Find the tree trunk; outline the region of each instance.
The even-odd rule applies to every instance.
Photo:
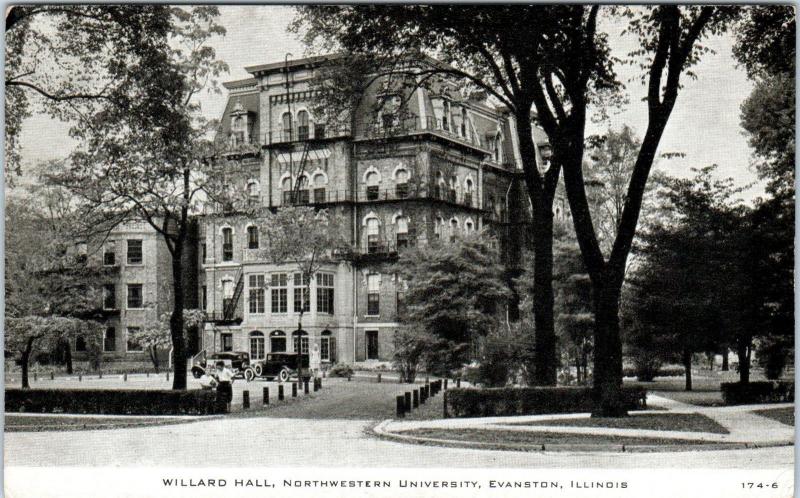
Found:
[[[557,373],[556,337],[554,327],[554,317],[553,310],[554,302],[553,279],[553,226],[552,207],[547,207],[545,201],[539,200],[539,208],[534,210],[533,222],[534,234],[534,281],[533,304],[535,331],[534,385],[556,385]]]
[[[183,331],[184,321],[183,317],[184,305],[184,297],[182,257],[184,237],[179,237],[172,254],[173,293],[174,297],[173,310],[170,319],[170,329],[173,351],[173,382],[172,389],[179,390],[185,390],[187,386],[187,363],[184,332]]]
[[[579,384],[581,383],[581,362],[580,355],[578,351],[577,350],[575,354],[576,376],[576,383]]]
[[[722,368],[721,366],[722,371],[729,371],[729,351],[727,347],[723,350],[722,355]]]
[[[620,285],[616,285],[611,278],[604,278],[600,281],[592,282],[595,319],[595,338],[594,361],[593,392],[594,400],[593,417],[615,417],[626,416],[627,412],[622,402],[622,344],[620,334],[619,315]]]
[[[692,370],[691,372],[692,364],[692,352],[686,349],[682,353],[682,361],[685,371],[685,391],[692,391]]]
[[[73,361],[71,353],[71,346],[68,340],[66,342],[65,361],[67,374],[73,374]]]
[[[32,351],[33,339],[28,339],[25,349],[22,353],[21,358],[21,387],[24,389],[29,389],[30,387],[28,375],[29,375],[29,364],[30,358]]]
[[[737,354],[739,361],[739,383],[749,383],[750,377],[749,345],[741,340],[737,344]]]

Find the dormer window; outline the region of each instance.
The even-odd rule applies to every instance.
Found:
[[[297,117],[298,123],[298,140],[309,140],[309,116],[307,111],[304,110],[299,112]]]
[[[402,101],[400,95],[386,95],[381,98],[381,105],[379,113],[380,117],[380,123],[384,129],[390,129],[399,125],[399,119],[400,109]]]

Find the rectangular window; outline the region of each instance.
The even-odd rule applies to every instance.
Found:
[[[317,286],[317,312],[319,313],[334,314],[334,275],[326,273],[318,273],[316,278]]]
[[[116,349],[116,344],[115,342],[116,338],[115,327],[108,327],[105,332],[104,340],[103,345],[103,350],[106,352],[114,352]]]
[[[367,315],[376,316],[380,314],[380,275],[376,274],[368,275],[367,313]]]
[[[366,360],[375,360],[379,359],[378,330],[373,330],[371,331],[366,331]]]
[[[298,352],[298,339],[300,340],[300,346],[301,350],[299,352],[302,354],[309,354],[309,339],[307,335],[303,335],[299,337],[299,339],[297,335],[293,335],[293,347],[295,352]]]
[[[407,198],[409,194],[409,187],[408,183],[398,183],[396,186],[396,194],[398,198]]]
[[[249,312],[255,314],[261,314],[265,312],[265,302],[264,275],[249,275],[248,279],[249,281]]]
[[[136,336],[139,333],[140,329],[139,327],[127,327],[127,352],[142,352],[142,346]]]
[[[317,203],[322,203],[326,202],[326,190],[323,186],[323,188],[315,188],[314,191],[314,202]]]
[[[143,306],[143,296],[142,291],[143,287],[142,284],[128,284],[127,289],[127,309],[141,309]]]
[[[105,245],[104,249],[103,258],[103,264],[106,266],[113,266],[116,264],[115,255],[115,244],[112,242],[110,242]]]
[[[127,242],[127,264],[142,264],[143,260],[142,240],[134,239],[128,239]]]
[[[113,284],[105,284],[103,290],[103,308],[107,310],[113,310],[117,308],[116,304],[115,285]]]
[[[230,333],[221,333],[220,336],[221,346],[220,348],[222,352],[228,352],[233,351],[233,335]]]
[[[271,313],[287,313],[288,303],[287,274],[283,273],[271,275]]]
[[[309,203],[309,190],[307,189],[302,189],[297,192],[299,196],[298,199],[298,203],[304,205]]]
[[[294,312],[300,312],[302,307],[302,312],[310,312],[310,299],[308,286],[309,282],[309,277],[300,273],[295,273],[294,276]]]
[[[320,359],[323,361],[330,361],[330,337],[322,336],[320,342]]]
[[[202,310],[205,311],[207,310],[207,287],[208,286],[204,285],[201,288],[201,298]]]
[[[325,124],[316,124],[315,122],[314,129],[314,134],[316,139],[320,139],[325,138],[326,134],[326,129]]]
[[[377,200],[379,197],[379,186],[375,185],[376,186],[369,186],[367,187],[366,192],[367,200]]]
[[[254,226],[247,227],[248,243],[248,249],[259,249],[259,232],[258,228]]]

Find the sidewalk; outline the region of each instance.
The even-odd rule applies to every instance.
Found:
[[[686,441],[751,444],[757,446],[794,445],[794,428],[768,418],[753,414],[754,410],[793,407],[791,403],[750,405],[722,407],[704,407],[689,405],[655,395],[648,394],[648,406],[663,408],[672,413],[694,413],[707,416],[728,430],[729,434],[720,434],[707,432],[593,427],[574,427],[558,425],[520,425],[527,423],[591,417],[589,413],[473,418],[463,418],[411,421],[385,420],[373,429],[375,433],[381,436],[408,441],[428,441],[402,432],[423,429],[465,429],[593,435],[687,440]],[[665,414],[663,410],[646,410],[629,414],[634,417],[649,414]]]

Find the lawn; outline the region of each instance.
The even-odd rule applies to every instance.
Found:
[[[157,425],[184,423],[192,420],[187,420],[132,416],[118,417],[95,417],[83,416],[79,417],[57,416],[5,416],[4,421],[4,432],[30,432],[53,431],[71,431],[143,427]]]
[[[785,408],[777,408],[757,410],[752,412],[756,414],[777,421],[786,425],[795,426],[794,407],[787,407]]]
[[[653,446],[703,445],[708,444],[721,445],[717,442],[658,438],[581,434],[570,434],[505,430],[471,429],[417,429],[398,432],[398,434],[465,442],[474,442],[490,444],[523,444],[538,448],[542,445],[602,445]]]
[[[725,428],[707,416],[696,413],[682,413],[660,414],[641,414],[620,418],[573,418],[531,422],[514,425],[553,426],[584,427],[596,427],[630,429],[642,429],[670,431],[706,432],[720,434],[729,434]]]

